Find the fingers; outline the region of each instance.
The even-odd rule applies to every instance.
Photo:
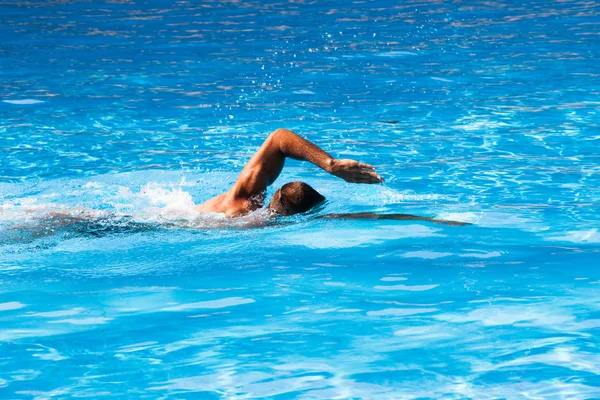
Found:
[[[384,182],[384,180],[380,175],[376,173],[371,171],[367,172],[366,171],[362,174],[368,176],[373,183],[379,183]]]
[[[364,163],[349,159],[344,159],[346,160],[338,160],[341,166],[345,167],[347,169],[362,169],[375,170],[375,167],[369,164]]]
[[[354,174],[345,179],[349,182],[354,183],[371,183],[371,184],[384,182],[384,179],[378,174],[374,172],[370,171],[363,171],[358,174]]]
[[[375,167],[371,165],[365,163],[357,162],[357,164],[356,166],[363,169],[375,170]]]
[[[347,159],[348,160],[338,160],[336,168],[333,174],[344,179],[348,182],[355,183],[380,183],[385,181],[380,175],[375,172],[375,167],[369,164]]]
[[[358,180],[357,180],[353,183],[370,184],[376,184],[381,182],[377,180],[367,179],[360,179]]]
[[[381,183],[381,181],[372,179],[364,178],[358,178],[352,181],[351,182],[351,183],[370,184],[374,184]]]

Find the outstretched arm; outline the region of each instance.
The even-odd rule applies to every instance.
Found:
[[[389,220],[412,220],[429,221],[434,223],[438,223],[455,226],[473,225],[471,223],[447,220],[440,220],[429,217],[418,216],[407,214],[378,214],[370,212],[358,212],[360,213],[338,214],[327,214],[316,217],[322,219],[366,219]]]
[[[232,188],[234,196],[240,198],[247,198],[261,193],[276,180],[284,166],[285,159],[289,157],[297,160],[308,161],[314,164],[333,175],[337,176],[348,182],[359,183],[378,183],[383,182],[383,178],[375,172],[373,166],[352,160],[337,160],[311,142],[286,129],[278,129],[269,136],[257,152],[246,165]]]

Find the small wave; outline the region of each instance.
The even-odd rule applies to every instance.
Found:
[[[382,186],[369,188],[362,186],[364,187],[353,187],[351,192],[349,193],[352,197],[353,205],[372,205],[377,206],[398,204],[408,202],[420,202],[445,201],[456,201],[456,199],[450,196],[447,196],[434,193],[424,193],[420,194],[409,191],[400,191],[386,186]],[[361,194],[357,194],[359,191]]]
[[[34,104],[43,103],[44,101],[33,99],[21,99],[17,100],[3,100],[4,103],[7,103],[17,105],[27,105]]]
[[[564,241],[574,243],[589,244],[593,244],[600,243],[600,234],[597,229],[591,229],[587,230],[582,230],[568,231],[561,234],[557,234],[553,236],[551,236],[546,240],[553,241]]]
[[[393,58],[409,56],[414,56],[418,55],[418,53],[406,51],[391,51],[387,52],[381,52],[377,54],[377,56],[384,57],[388,57]]]

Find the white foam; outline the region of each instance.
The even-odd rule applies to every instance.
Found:
[[[18,302],[7,302],[5,303],[0,303],[0,311],[5,311],[19,309],[25,307],[26,305],[22,303]]]
[[[239,218],[230,218],[220,213],[201,213],[196,210],[197,205],[189,192],[181,188],[181,186],[193,186],[181,180],[176,186],[152,182],[145,184],[139,192],[135,192],[127,187],[122,187],[119,192],[112,200],[114,206],[120,213],[130,215],[135,222],[165,224],[179,226],[185,228],[207,228],[231,226],[260,226],[266,222],[268,213],[267,209],[259,209]]]
[[[167,188],[162,185],[155,183],[148,183],[138,192],[132,192],[131,189],[125,187],[121,189],[120,195],[122,203],[115,205],[123,209],[131,208],[136,218],[143,220],[158,218],[164,218],[168,219],[177,218],[193,218],[197,216],[196,206],[190,194],[180,188]],[[122,201],[129,201],[129,204]]]
[[[9,225],[24,226],[48,218],[70,218],[95,220],[99,218],[118,219],[126,217],[136,222],[175,225],[186,227],[206,227],[228,225],[228,218],[221,214],[198,214],[191,194],[181,186],[192,186],[183,180],[174,185],[151,182],[144,185],[138,191],[126,186],[96,181],[87,182],[83,185],[73,181],[72,188],[61,186],[62,193],[57,195],[51,191],[34,196],[18,198],[0,204],[0,223]],[[253,213],[237,223],[251,223],[264,216]],[[47,200],[56,198],[63,203],[52,203]]]
[[[3,102],[16,105],[28,105],[32,104],[43,103],[44,101],[32,99],[23,99],[21,100],[3,100]]]

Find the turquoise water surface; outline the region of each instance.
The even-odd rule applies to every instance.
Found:
[[[378,1],[151,1],[3,0],[0,7],[0,398],[97,398],[306,399],[495,398],[568,399],[600,398],[600,23],[600,5],[593,1],[394,2]],[[310,165],[291,160],[269,194],[290,180],[305,180],[329,199],[317,214],[367,211],[405,213],[471,222],[470,226],[448,226],[418,221],[343,221],[301,216],[256,228],[262,210],[236,221],[196,215],[193,206],[226,190],[268,133],[279,127],[291,128],[338,157],[353,158],[375,165],[387,182],[383,185],[349,185]],[[94,221],[58,223],[51,213],[80,207],[98,210]]]

